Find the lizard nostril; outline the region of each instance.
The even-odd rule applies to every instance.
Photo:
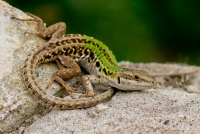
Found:
[[[155,79],[152,79],[151,83],[155,86],[157,85],[157,83]]]

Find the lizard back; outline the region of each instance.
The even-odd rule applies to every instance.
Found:
[[[118,65],[115,57],[112,52],[108,48],[108,47],[101,42],[91,37],[85,36],[86,35],[72,34],[68,34],[61,37],[62,39],[58,38],[57,40],[51,42],[44,46],[35,49],[31,54],[28,59],[34,61],[29,61],[32,63],[38,64],[52,61],[56,59],[58,55],[67,55],[71,57],[88,72],[93,75],[97,75],[101,76],[101,75],[105,76],[116,72],[120,72],[123,70]]]

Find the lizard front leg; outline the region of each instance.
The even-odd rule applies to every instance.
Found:
[[[82,97],[92,97],[96,95],[96,93],[94,93],[92,84],[100,84],[101,82],[100,81],[100,77],[98,77],[91,75],[85,75],[83,76],[82,77],[82,82],[85,92],[85,94],[80,95],[79,98]]]
[[[80,74],[81,70],[79,66],[70,56],[60,55],[59,55],[56,61],[58,66],[61,69],[59,70],[55,73],[54,73],[52,78],[50,82],[47,86],[48,89],[52,84],[55,81],[61,85],[66,89],[69,94],[71,98],[75,98],[72,96],[72,92],[77,92],[75,91],[76,89],[72,87],[69,87],[64,80],[66,80],[72,77],[76,76]]]

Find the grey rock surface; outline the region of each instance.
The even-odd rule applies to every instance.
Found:
[[[23,34],[28,31],[35,32],[38,26],[33,22],[22,22],[10,19],[13,16],[20,18],[30,18],[21,11],[0,0],[0,38],[1,42],[0,49],[0,103],[0,133],[8,133],[13,134],[20,133],[29,134],[70,133],[78,134],[109,133],[148,133],[153,134],[168,133],[172,134],[181,133],[200,133],[200,97],[199,93],[200,89],[200,76],[199,67],[176,64],[160,64],[156,63],[144,64],[143,63],[135,64],[128,62],[120,62],[119,65],[128,67],[145,70],[154,76],[158,82],[157,88],[143,91],[126,92],[122,91],[117,91],[110,101],[98,105],[90,108],[78,110],[61,110],[53,108],[52,110],[44,105],[41,105],[38,100],[31,95],[25,87],[22,77],[22,69],[24,61],[31,50],[45,42],[45,41],[35,35]],[[52,73],[58,70],[54,63],[48,63],[38,67],[36,74],[39,85],[44,89],[51,78]],[[80,76],[68,81],[68,84],[76,86],[78,88],[82,88],[81,83],[76,83],[80,80]],[[49,88],[46,92],[50,94],[56,93],[61,88],[55,83],[50,90]]]
[[[22,124],[28,124],[34,120],[33,116],[40,112],[40,106],[38,102],[29,92],[25,87],[22,77],[22,70],[24,62],[29,52],[38,45],[42,44],[43,40],[34,35],[23,34],[28,31],[33,31],[36,27],[36,23],[24,22],[24,23],[11,19],[12,15],[21,18],[30,18],[26,14],[19,10],[9,5],[5,2],[0,0],[0,39],[1,43],[0,48],[0,132],[4,133],[6,132],[10,132],[14,130],[19,128]],[[58,69],[53,65],[47,66],[47,70],[49,69],[53,70]],[[44,67],[40,67],[37,71],[38,75]],[[41,76],[40,75],[38,81],[42,83],[46,79],[40,80]],[[46,74],[47,79],[52,74]],[[45,109],[42,106],[41,109]]]
[[[41,133],[45,134],[52,133],[64,133],[86,134],[103,133],[101,134],[110,133],[124,133],[128,134],[133,133],[139,134],[140,133],[153,133],[168,133],[172,134],[181,133],[199,133],[200,129],[200,121],[199,114],[200,110],[199,105],[200,100],[198,94],[176,91],[166,91],[149,90],[142,92],[124,92],[118,91],[115,95],[111,100],[107,102],[85,110],[70,110],[66,111],[54,110],[40,119],[35,122],[25,130],[25,134],[32,134]]]

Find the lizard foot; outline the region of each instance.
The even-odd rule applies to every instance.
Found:
[[[54,76],[49,83],[46,88],[47,89],[51,86],[54,81],[58,82],[59,84],[63,86],[72,99],[75,99],[75,97],[73,97],[72,93],[84,93],[80,91],[77,91],[77,89],[73,87],[69,87],[62,78],[58,76]]]
[[[92,91],[86,91],[86,93],[79,96],[79,98],[86,97],[93,97],[97,95],[97,94]]]

